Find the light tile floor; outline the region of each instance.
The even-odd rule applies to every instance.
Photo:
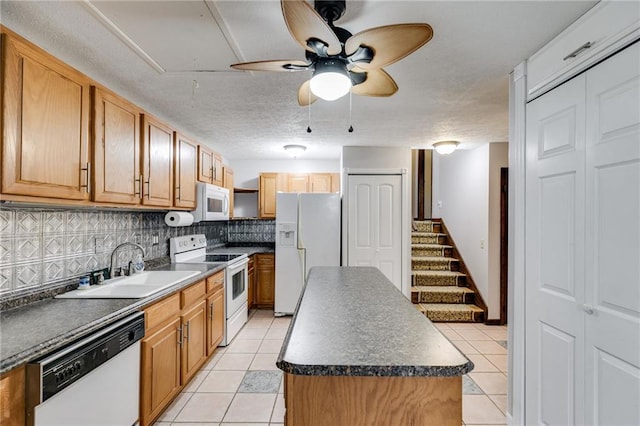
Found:
[[[283,425],[284,409],[282,372],[274,365],[292,317],[273,318],[273,311],[259,310],[251,313],[248,322],[228,347],[219,349],[211,359],[156,422],[156,426],[258,426]],[[475,368],[469,375],[463,377],[463,421],[466,426],[485,425],[506,425],[506,349],[507,331],[505,327],[476,324],[436,323],[437,327],[470,359],[474,362]]]

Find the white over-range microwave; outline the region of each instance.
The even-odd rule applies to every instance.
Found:
[[[207,221],[220,221],[229,219],[229,189],[210,184],[204,183],[197,183],[196,191],[197,201],[196,210],[192,211],[194,218],[194,222]]]

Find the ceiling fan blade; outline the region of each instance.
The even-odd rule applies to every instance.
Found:
[[[362,83],[352,86],[351,91],[353,94],[366,96],[381,97],[389,97],[396,93],[399,88],[391,76],[382,69],[368,70],[366,80]],[[354,67],[351,72],[357,72]]]
[[[231,67],[238,70],[253,71],[270,71],[281,72],[304,71],[308,69],[309,64],[306,62],[298,60],[269,60],[265,61],[258,61],[234,64],[231,65]]]
[[[338,55],[342,50],[341,43],[331,28],[313,8],[310,4],[303,0],[281,0],[281,5],[284,18],[289,31],[295,40],[305,49],[311,52],[315,51],[306,43],[311,39],[318,39],[327,44],[327,54],[332,55]]]
[[[367,70],[377,69],[391,64],[409,55],[428,42],[433,37],[433,31],[430,25],[422,23],[416,24],[400,24],[377,27],[366,30],[352,36],[345,42],[345,51],[348,56],[355,53],[362,44],[374,50],[374,58],[368,63],[357,63],[358,67]]]
[[[311,92],[310,85],[310,80],[306,80],[300,87],[298,91],[298,102],[300,106],[307,106],[315,101],[319,98]]]

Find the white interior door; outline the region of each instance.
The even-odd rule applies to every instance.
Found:
[[[586,197],[586,301],[587,305],[586,326],[586,370],[591,377],[586,384],[586,424],[601,425],[640,425],[640,44],[637,43],[587,72]]]
[[[390,281],[401,291],[402,283],[402,177],[398,175],[348,175],[348,245],[347,262],[348,266],[374,266],[381,270]]]
[[[526,302],[526,425],[566,425],[583,424],[584,378],[584,323],[582,306],[584,302],[584,181],[585,76],[581,75],[527,105],[526,130]]]

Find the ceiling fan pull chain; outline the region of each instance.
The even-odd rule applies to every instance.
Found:
[[[353,132],[352,119],[352,93],[350,90],[349,95],[349,121],[350,125],[348,129],[348,132],[351,133]]]
[[[308,122],[307,133],[311,133],[312,131],[311,126],[310,128],[311,116],[311,90],[308,90],[308,100],[309,98],[308,105]]]

